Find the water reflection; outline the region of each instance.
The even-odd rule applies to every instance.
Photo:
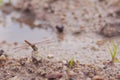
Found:
[[[33,28],[29,28],[31,27],[23,23],[16,22],[12,20],[13,16],[15,17],[20,15],[15,12],[12,13],[8,15],[3,15],[1,12],[0,17],[1,15],[0,22],[1,22],[0,25],[0,37],[1,35],[0,41],[4,41],[3,40],[10,42],[23,42],[25,40],[33,41],[37,42],[41,40],[42,39],[46,38],[51,37],[52,33],[52,29],[49,28],[45,29],[38,28],[34,26],[36,28],[31,29]]]
[[[35,41],[37,42],[44,38],[46,38],[50,36],[51,36],[52,33],[51,33],[50,29],[44,30],[46,29],[39,29],[37,28],[33,29],[33,30],[28,27],[25,27],[21,28],[17,25],[15,26],[14,24],[14,26],[0,27],[0,37],[1,35],[0,41],[7,40],[5,41],[13,42],[17,42],[15,41],[19,42],[23,42],[24,40]]]

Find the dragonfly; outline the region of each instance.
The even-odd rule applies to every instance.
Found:
[[[26,41],[25,39],[23,44],[18,46],[12,49],[16,52],[17,52],[23,49],[29,49],[30,46],[33,50],[38,50],[36,49],[38,45],[39,46],[40,46],[44,47],[48,45],[53,45],[54,42],[55,44],[55,40],[49,39],[44,39],[38,42],[34,43],[33,43],[27,40]]]
[[[36,47],[39,48],[43,48],[48,51],[49,50],[54,52],[59,51],[62,53],[63,52],[68,51],[72,52],[71,48],[69,49],[70,48],[66,48],[62,46],[61,45],[61,44],[58,40],[54,39],[50,39],[52,38],[48,39],[44,39],[38,42],[34,43],[30,42],[27,40],[24,41],[24,44],[18,46],[14,48],[12,48],[12,51],[17,52],[21,51],[22,50],[27,50],[31,48],[31,50],[35,50],[33,51],[37,50]],[[35,49],[34,47],[35,45]],[[32,48],[32,46],[33,46],[33,47]]]

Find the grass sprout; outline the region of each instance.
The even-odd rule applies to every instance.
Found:
[[[75,63],[74,58],[70,59],[70,61],[68,63],[68,65],[71,69],[73,67]]]
[[[114,41],[112,41],[112,48],[108,47],[111,57],[112,58],[111,63],[120,62],[118,58],[116,57],[117,55],[118,47]]]

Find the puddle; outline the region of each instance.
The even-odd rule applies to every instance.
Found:
[[[1,35],[0,41],[14,42],[18,42],[20,43],[24,41],[25,40],[27,40],[37,42],[41,40],[42,39],[52,37],[50,36],[54,33],[52,33],[52,29],[50,28],[45,29],[36,27],[34,25],[34,28],[31,28],[31,26],[27,25],[26,24],[17,22],[12,19],[14,17],[20,17],[18,16],[20,15],[15,12],[11,13],[12,14],[4,15],[1,11],[0,14],[1,18],[0,16],[0,23],[1,21],[0,26],[0,37]]]

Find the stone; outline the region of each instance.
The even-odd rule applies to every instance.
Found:
[[[14,77],[7,79],[9,80],[21,80],[16,76]]]
[[[45,76],[45,77],[49,79],[55,79],[60,78],[64,75],[61,73],[50,73]]]
[[[1,55],[0,57],[0,61],[5,60],[7,59],[5,55]]]
[[[101,76],[94,76],[92,80],[103,80],[105,79]]]
[[[91,78],[87,78],[86,80],[91,80]]]
[[[54,55],[52,54],[48,54],[47,58],[50,59],[54,58]]]

